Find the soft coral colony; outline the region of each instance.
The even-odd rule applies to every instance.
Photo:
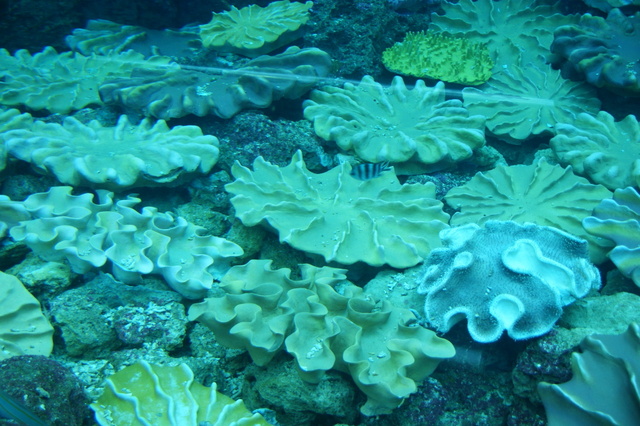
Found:
[[[446,376],[460,366],[447,362],[429,379],[440,363],[455,356],[454,345],[438,333],[450,333],[458,344],[489,344],[496,341],[544,339],[566,325],[562,315],[585,298],[595,305],[617,291],[606,281],[610,258],[621,273],[638,284],[638,187],[640,132],[636,117],[599,109],[613,96],[638,96],[636,72],[639,15],[615,8],[605,17],[561,13],[557,5],[519,0],[442,1],[436,12],[412,6],[411,11],[430,19],[430,25],[407,27],[408,35],[379,58],[389,70],[415,79],[381,73],[343,84],[328,77],[333,68],[330,53],[310,46],[306,30],[331,32],[322,16],[346,2],[299,3],[286,0],[214,13],[210,23],[165,32],[95,20],[66,38],[71,51],[59,53],[49,46],[38,53],[0,51],[0,164],[6,175],[27,165],[51,179],[49,187],[23,194],[21,199],[0,198],[0,231],[7,240],[9,273],[0,275],[0,358],[37,355],[61,358],[82,353],[72,347],[85,338],[60,311],[62,297],[81,288],[44,290],[36,285],[35,273],[59,264],[73,285],[89,288],[95,271],[111,274],[123,286],[116,304],[88,291],[107,336],[91,343],[102,358],[67,362],[89,387],[104,387],[104,392],[91,392],[96,421],[102,425],[163,424],[311,424],[327,414],[321,409],[296,409],[260,392],[260,371],[313,392],[347,377],[361,395],[323,408],[348,407],[334,418],[357,423],[348,401],[357,400],[363,416],[393,415],[412,408],[402,403],[426,397],[422,384],[429,380],[453,383]],[[276,164],[275,144],[251,153],[252,164],[217,162],[222,158],[248,158],[241,152],[231,152],[230,135],[212,135],[216,129],[193,115],[234,123],[244,110],[269,108],[271,114],[298,107],[301,127],[315,149],[285,140],[292,154],[289,164]],[[562,403],[589,392],[579,379],[572,386],[542,384],[539,390],[551,422],[560,417]],[[168,349],[152,338],[164,332],[148,315],[167,319],[158,300],[170,300],[180,294],[173,319],[179,343]],[[591,349],[599,339],[612,347],[597,353],[606,359],[619,357],[618,352],[638,351],[636,325],[622,336],[590,338],[582,346]],[[194,198],[172,212],[161,212],[144,197],[161,201],[150,187],[186,189]],[[259,370],[233,364],[231,348],[246,351]],[[621,333],[629,324],[621,320],[617,327],[581,329],[574,335]],[[127,306],[129,288],[154,297],[148,305]],[[195,201],[214,199],[216,191],[224,207],[213,213]],[[391,272],[395,278],[381,287],[366,278]],[[278,366],[288,362],[298,374],[277,377]],[[617,376],[626,387],[635,373],[628,366]],[[571,410],[589,418],[590,404],[575,403]],[[521,404],[534,414],[541,406],[537,396]],[[98,370],[119,370],[100,386]],[[53,327],[60,330],[61,347],[52,346]],[[607,416],[619,408],[613,403],[597,408]],[[30,408],[18,408],[14,417],[28,416]],[[574,362],[575,372],[595,368]],[[24,244],[39,258],[24,257]],[[237,382],[224,369],[245,375]],[[398,2],[379,2],[390,10]],[[467,332],[455,325],[466,321]]]

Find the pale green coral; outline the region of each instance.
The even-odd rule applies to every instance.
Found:
[[[301,279],[292,279],[288,269],[271,270],[270,261],[254,260],[245,265],[233,267],[221,280],[222,297],[210,298],[190,308],[189,318],[203,323],[214,331],[218,340],[228,346],[247,349],[256,363],[263,366],[284,348],[295,357],[302,379],[315,384],[329,368],[349,373],[359,388],[367,395],[367,401],[361,410],[366,416],[389,413],[417,389],[416,383],[431,374],[442,359],[453,357],[455,350],[451,344],[423,327],[405,325],[416,319],[409,309],[394,308],[386,301],[377,301],[363,295],[361,288],[345,282],[344,270],[327,267],[319,268],[309,265],[301,265]]]
[[[86,56],[72,52],[58,53],[51,47],[46,47],[42,52],[31,55],[25,50],[18,50],[13,57],[4,49],[0,49],[0,104],[12,106],[22,105],[35,110],[45,109],[50,112],[63,114],[92,105],[101,105],[102,101],[99,95],[98,88],[105,80],[118,77],[129,77],[134,68],[143,67],[166,66],[171,60],[166,57],[155,57],[145,61],[143,55],[131,51],[103,56],[95,55]]]
[[[484,146],[484,116],[470,114],[458,99],[445,100],[445,85],[440,81],[433,87],[427,87],[422,80],[418,80],[413,89],[408,89],[401,77],[395,76],[390,87],[385,87],[366,75],[358,85],[348,83],[342,88],[328,86],[312,92],[309,100],[304,102],[304,117],[314,122],[315,132],[323,139],[336,142],[343,150],[354,153],[364,161],[375,162],[387,161],[393,163],[397,172],[403,174],[418,174],[447,168],[456,163],[471,158],[475,151]]]
[[[97,422],[102,426],[136,425],[177,426],[219,425],[232,426],[266,426],[270,424],[259,414],[252,414],[241,400],[234,400],[216,391],[217,387],[215,381],[210,387],[206,387],[195,381],[193,371],[185,364],[170,366],[151,365],[145,361],[139,361],[106,378],[105,392],[91,407],[95,413]]]
[[[562,164],[570,164],[578,174],[586,177],[595,183],[601,184],[612,190],[629,186],[640,186],[640,126],[636,117],[631,115],[618,122],[608,112],[602,111],[595,116],[585,113],[579,114],[577,119],[556,125],[556,134],[549,143]]]
[[[383,52],[382,59],[385,66],[388,70],[401,74],[424,78],[426,77],[447,82],[471,85],[478,85],[487,81],[492,75],[493,62],[485,45],[467,40],[461,37],[454,37],[449,34],[430,31],[428,32],[408,33],[403,41],[395,44]]]
[[[302,152],[298,151],[288,166],[282,168],[268,163],[261,157],[255,160],[252,171],[237,163],[231,168],[236,181],[226,185],[226,190],[235,196],[231,200],[237,215],[245,225],[252,226],[264,222],[279,232],[280,240],[300,250],[321,255],[328,261],[350,264],[361,261],[375,266],[386,264],[400,269],[415,265],[435,247],[439,246],[438,232],[447,227],[448,215],[442,211],[442,204],[435,199],[435,186],[431,183],[425,184],[401,185],[394,173],[386,173],[375,179],[365,181],[357,180],[350,175],[351,165],[345,163],[322,174],[315,174],[308,171],[302,157]]]
[[[145,207],[139,212],[132,207],[141,201],[133,196],[113,202],[113,193],[103,190],[97,190],[99,201],[94,203],[92,194],[70,195],[71,187],[53,187],[48,192],[33,194],[24,201],[24,206],[33,219],[24,221],[10,229],[10,234],[16,241],[23,241],[38,255],[46,260],[55,261],[67,260],[76,272],[83,273],[111,262],[113,275],[121,281],[132,283],[139,281],[141,274],[157,273],[162,275],[172,288],[187,298],[203,297],[216,279],[228,270],[230,259],[242,254],[241,248],[235,244],[222,238],[207,235],[206,230],[170,213],[159,213],[154,207]]]
[[[602,263],[612,244],[605,238],[595,237],[584,230],[581,223],[602,200],[611,197],[612,193],[601,185],[590,184],[586,179],[574,175],[570,167],[565,168],[542,161],[535,165],[499,166],[491,171],[479,173],[464,185],[451,189],[445,197],[447,204],[461,211],[454,214],[450,223],[455,226],[470,223],[482,224],[490,220],[511,220],[521,223],[531,222],[540,225],[555,227],[589,241],[590,257],[596,263]]]
[[[16,277],[0,272],[0,360],[19,355],[38,355],[49,356],[53,348],[53,328],[42,313],[38,300],[33,297]]]
[[[95,120],[86,125],[69,116],[60,124],[37,121],[27,128],[7,132],[2,135],[8,152],[19,159],[29,162],[40,172],[53,175],[62,183],[78,186],[120,190],[127,188],[181,183],[191,175],[208,173],[218,160],[218,139],[210,135],[204,135],[198,126],[176,126],[170,129],[163,119],[154,123],[147,119],[135,126],[123,114],[115,127],[103,126]]]
[[[272,2],[265,8],[255,5],[250,5],[241,9],[231,6],[231,10],[220,13],[214,13],[212,20],[208,23],[200,26],[200,34],[204,46],[213,48],[217,50],[237,53],[252,57],[270,52],[300,37],[300,27],[306,23],[309,18],[309,9],[313,6],[313,2],[299,3],[286,0]]]
[[[5,169],[7,161],[7,153],[5,145],[6,139],[6,133],[11,130],[18,129],[23,129],[30,128],[33,123],[33,119],[29,113],[22,113],[16,109],[9,109],[4,111],[0,111],[0,171]]]
[[[548,132],[554,132],[554,126],[558,123],[573,122],[579,113],[597,113],[600,106],[595,90],[588,84],[571,82],[562,78],[559,71],[553,70],[548,65],[538,62],[532,62],[525,67],[513,66],[503,67],[494,74],[490,81],[478,88],[465,88],[462,92],[465,106],[471,114],[485,115],[487,128],[496,135],[504,136],[507,142],[518,144],[532,135]]]

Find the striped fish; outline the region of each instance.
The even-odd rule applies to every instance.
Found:
[[[389,162],[385,161],[386,162],[374,163],[362,163],[354,167],[351,171],[350,175],[354,178],[358,180],[364,181],[372,179],[379,177],[383,173],[390,170]]]

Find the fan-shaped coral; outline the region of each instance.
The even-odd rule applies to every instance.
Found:
[[[572,353],[571,363],[573,378],[568,382],[557,385],[541,382],[537,389],[544,404],[550,426],[557,426],[571,424],[596,425],[636,425],[640,416],[640,391],[638,387],[638,375],[640,375],[640,327],[636,324],[631,324],[625,333],[618,335],[593,335],[585,338],[580,345],[583,353]]]
[[[283,98],[292,99],[301,96],[315,85],[319,79],[328,75],[331,65],[331,58],[324,52],[316,48],[302,49],[294,46],[275,56],[261,56],[250,61],[240,68],[219,70],[219,74],[214,75],[207,72],[190,69],[185,70],[178,67],[154,68],[143,68],[136,70],[130,78],[116,79],[107,82],[100,87],[100,93],[105,102],[121,104],[136,110],[143,111],[146,115],[166,119],[181,117],[190,114],[201,116],[213,114],[223,118],[230,118],[244,108],[267,108],[273,101]]]
[[[19,355],[40,355],[49,356],[53,347],[53,328],[42,313],[38,300],[33,297],[16,277],[0,272],[0,360]]]
[[[151,365],[145,361],[139,361],[106,378],[105,392],[91,407],[96,415],[96,421],[103,426],[121,425],[194,426],[208,424],[213,425],[246,426],[267,426],[270,424],[259,414],[252,414],[241,400],[234,400],[216,391],[216,382],[212,383],[211,387],[206,387],[195,381],[193,371],[185,364],[174,366]]]
[[[441,360],[452,357],[455,351],[452,345],[426,328],[406,325],[415,316],[408,309],[392,308],[388,302],[378,302],[363,294],[361,288],[345,282],[344,270],[327,267],[319,268],[309,265],[301,265],[301,279],[291,279],[289,269],[270,270],[270,261],[254,260],[245,265],[234,267],[221,279],[220,288],[224,293],[223,297],[210,298],[189,308],[189,319],[200,321],[213,330],[218,340],[228,346],[247,349],[256,363],[263,366],[284,348],[295,357],[302,379],[316,384],[328,369],[336,369],[350,374],[359,388],[367,395],[368,399],[361,411],[367,415],[385,414],[397,407],[406,397],[417,390],[415,381],[419,381],[431,374]],[[340,294],[333,288],[337,283],[342,283]]]
[[[640,286],[640,196],[633,187],[619,189],[614,192],[613,199],[604,199],[593,211],[593,216],[587,217],[583,220],[583,227],[591,234],[614,241],[617,246],[608,254],[612,261],[625,276],[632,278],[635,284]]]
[[[588,262],[587,242],[552,227],[543,227],[532,224],[521,225],[510,221],[488,221],[483,228],[475,224],[469,224],[445,230],[440,233],[445,248],[433,250],[425,262],[425,272],[419,283],[418,293],[426,294],[425,312],[427,321],[440,331],[445,332],[458,322],[466,318],[471,337],[478,342],[491,342],[497,340],[505,330],[512,339],[526,339],[539,336],[549,331],[560,316],[563,307],[586,295],[591,289],[600,287],[600,276],[597,268]]]
[[[299,150],[289,165],[283,168],[268,163],[260,156],[254,162],[252,171],[236,162],[232,169],[235,181],[226,185],[226,190],[235,196],[231,200],[237,215],[245,225],[252,226],[264,221],[279,233],[280,240],[302,251],[321,255],[328,261],[350,264],[361,261],[376,266],[387,264],[394,267],[403,268],[415,265],[435,247],[439,246],[438,232],[447,226],[448,215],[443,212],[441,203],[435,200],[434,184],[401,185],[394,173],[386,173],[377,178],[365,181],[357,180],[350,175],[351,165],[345,163],[322,174],[314,174],[308,171]]]
[[[505,136],[506,142],[518,144],[531,135],[554,131],[555,124],[573,121],[579,113],[598,113],[600,103],[593,88],[586,84],[571,82],[562,78],[559,71],[552,70],[547,64],[530,62],[526,67],[514,66],[504,67],[494,74],[490,81],[479,88],[465,88],[462,92],[465,106],[471,114],[477,114],[487,116],[486,127],[496,135]]]
[[[0,172],[6,167],[7,154],[5,145],[6,139],[5,135],[9,130],[30,128],[33,123],[33,119],[30,114],[26,113],[21,114],[17,109],[9,109],[5,111],[0,111]]]
[[[66,37],[65,41],[70,48],[85,55],[97,54],[104,55],[123,52],[130,49],[142,54],[147,58],[156,55],[163,55],[175,57],[187,56],[193,53],[197,47],[201,47],[200,39],[196,31],[152,30],[136,26],[122,25],[106,20],[89,20],[86,29],[75,29],[72,35]]]
[[[614,117],[606,112],[602,111],[595,116],[585,113],[579,114],[576,120],[556,125],[556,135],[550,140],[550,145],[562,164],[570,164],[577,174],[587,177],[593,182],[601,184],[610,189],[614,189],[640,185],[640,126],[635,116],[631,115],[616,123]]]
[[[584,77],[590,83],[600,87],[607,87],[628,94],[640,95],[640,33],[640,12],[627,17],[618,9],[612,9],[606,19],[588,14],[583,15],[577,24],[560,26],[555,32],[555,38],[551,48],[553,52],[566,61],[563,66],[565,72],[577,74]]]
[[[32,56],[25,50],[18,50],[13,57],[4,49],[0,50],[0,104],[12,106],[22,105],[35,110],[45,109],[51,112],[64,114],[91,105],[98,105],[102,104],[98,91],[100,84],[107,79],[130,76],[133,69],[143,66],[156,67],[165,67],[171,60],[167,57],[155,57],[145,61],[143,55],[132,51],[117,54],[113,53],[105,56],[96,55],[86,56],[73,52],[57,53],[52,47],[46,47],[43,51]]]
[[[200,26],[200,35],[205,46],[221,51],[225,51],[237,53],[252,57],[268,53],[296,39],[301,35],[300,28],[309,18],[309,9],[313,6],[313,2],[299,3],[285,0],[271,2],[267,7],[263,8],[257,5],[250,5],[241,9],[231,6],[231,10],[220,13],[214,13],[212,20],[208,23]]]
[[[581,223],[603,199],[611,198],[612,193],[601,185],[590,184],[586,179],[574,175],[570,167],[564,168],[541,161],[536,165],[499,166],[488,172],[479,173],[464,185],[452,189],[444,196],[448,205],[461,211],[454,214],[450,223],[455,226],[470,223],[483,224],[490,220],[511,220],[521,223],[531,222],[540,225],[555,227],[589,241],[590,258],[596,263],[603,262],[611,244],[608,239],[595,237],[584,230]]]
[[[390,87],[384,87],[366,75],[357,86],[349,83],[342,88],[328,86],[312,92],[309,100],[304,102],[304,117],[314,122],[315,133],[326,140],[335,141],[343,150],[353,152],[366,162],[392,162],[399,174],[414,174],[446,168],[457,162],[469,159],[476,150],[484,146],[484,117],[477,115],[471,116],[459,100],[445,100],[445,86],[441,81],[431,88],[419,79],[413,89],[408,89],[401,77],[395,76]]]
[[[4,134],[7,151],[18,158],[31,163],[39,171],[55,175],[60,182],[76,186],[83,185],[100,188],[117,189],[164,184],[177,184],[191,173],[208,173],[218,160],[218,141],[214,136],[204,135],[198,126],[177,126],[171,129],[161,120],[155,123],[145,118],[139,125],[132,125],[126,116],[121,116],[115,127],[104,127],[96,120],[85,125],[72,117],[67,117],[62,125],[37,121],[27,129],[14,130]]]
[[[471,42],[461,37],[454,37],[448,34],[430,31],[415,33],[409,32],[403,41],[395,44],[383,52],[382,59],[385,66],[388,70],[401,74],[469,85],[477,85],[486,82],[492,75],[493,62],[490,57],[488,49],[483,44]]]
[[[215,280],[228,270],[230,258],[243,254],[240,247],[225,239],[207,235],[206,230],[170,213],[159,213],[154,207],[145,207],[139,212],[132,208],[141,201],[131,196],[113,203],[113,193],[103,190],[97,190],[99,202],[93,203],[93,194],[70,195],[71,187],[53,187],[46,193],[38,193],[30,196],[22,203],[33,218],[10,228],[10,234],[16,241],[23,241],[38,255],[46,260],[55,261],[67,260],[75,272],[84,273],[92,268],[104,266],[108,260],[112,262],[112,271],[116,278],[128,283],[138,282],[141,274],[160,273],[170,286],[187,298],[202,298]]]
[[[553,7],[543,3],[539,4],[530,0],[503,0],[499,1],[489,0],[461,0],[457,2],[442,1],[441,6],[444,11],[444,15],[432,14],[430,28],[455,34],[461,33],[466,38],[472,41],[487,43],[497,68],[503,65],[513,65],[518,58],[514,54],[514,48],[525,55],[523,59],[525,63],[535,60],[540,56],[547,57],[553,38],[553,31],[557,26],[569,24],[577,21],[577,17],[562,15]]]

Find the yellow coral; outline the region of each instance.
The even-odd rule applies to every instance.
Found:
[[[264,8],[257,5],[252,5],[239,9],[232,5],[230,11],[221,13],[214,13],[212,20],[208,23],[200,26],[200,34],[204,46],[213,48],[217,50],[237,53],[252,57],[268,53],[294,40],[300,36],[300,27],[306,23],[309,18],[309,9],[314,5],[310,0],[305,3],[292,3],[288,0],[274,1]]]
[[[427,77],[448,82],[470,85],[478,85],[484,83],[491,77],[494,64],[490,56],[489,51],[485,44],[472,42],[466,39],[452,36],[446,33],[430,32],[409,32],[404,40],[385,50],[382,57],[385,67],[389,70],[400,74],[418,77]]]

